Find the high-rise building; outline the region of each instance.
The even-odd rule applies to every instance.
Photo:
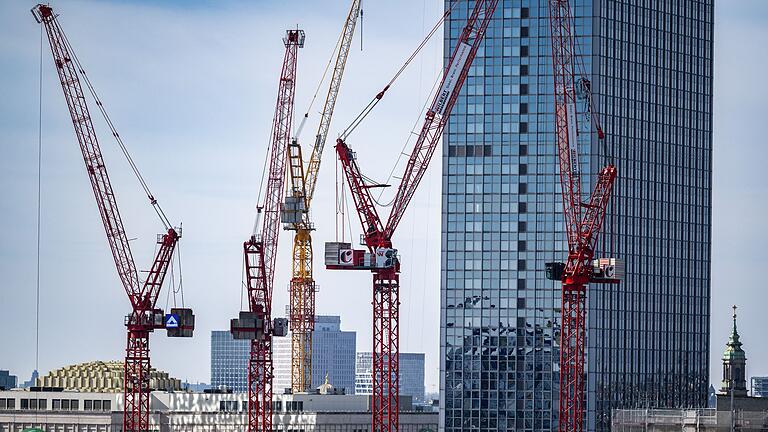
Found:
[[[8,370],[0,370],[0,389],[12,389],[17,387],[17,378],[15,375],[11,375]]]
[[[211,386],[214,388],[225,386],[233,391],[242,392],[247,391],[247,374],[248,360],[250,353],[250,341],[246,340],[238,340],[234,339],[229,331],[211,331]]]
[[[424,353],[399,353],[399,391],[400,395],[411,396],[414,402],[425,402],[425,357]],[[356,362],[355,385],[355,394],[360,395],[368,395],[372,394],[372,356],[371,352],[361,352],[357,354]]]
[[[619,171],[597,253],[625,259],[627,275],[619,285],[588,287],[587,430],[610,430],[610,409],[626,407],[705,407],[707,402],[709,329],[711,208],[713,0],[653,1],[571,0],[579,58],[591,87],[598,116],[608,137],[598,145],[595,133],[582,133],[578,141],[584,196],[591,191],[597,171],[609,159]],[[547,1],[501,0],[453,113],[443,139],[441,315],[441,430],[548,431],[558,427],[560,284],[544,278],[544,262],[566,260],[566,250],[554,127],[554,106],[549,15]],[[445,5],[453,8],[445,28],[445,60],[449,58],[472,4],[446,0]],[[582,132],[589,131],[589,124],[579,112]]]
[[[315,389],[324,383],[327,374],[329,383],[337,389],[343,389],[346,394],[354,394],[355,386],[355,370],[356,332],[341,330],[341,316],[316,316],[315,327],[312,339],[312,381],[311,388]],[[273,338],[273,346],[274,378],[273,387],[274,391],[279,393],[291,387],[291,339],[290,334],[286,338]]]
[[[768,398],[768,376],[756,376],[751,378],[751,389],[753,397],[761,397]]]

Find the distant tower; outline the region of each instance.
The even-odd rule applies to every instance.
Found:
[[[745,380],[746,357],[737,330],[736,318],[737,316],[736,312],[737,306],[733,305],[733,328],[723,356],[723,375],[720,392],[729,396],[733,390],[733,396],[747,396],[746,379]]]

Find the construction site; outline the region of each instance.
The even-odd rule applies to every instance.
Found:
[[[24,150],[37,169],[25,206],[36,209],[36,227],[23,249],[37,266],[24,289],[35,293],[34,374],[57,339],[71,364],[94,351],[123,361],[73,367],[75,378],[37,379],[25,392],[0,390],[0,432],[21,432],[36,428],[51,432],[244,431],[606,431],[637,409],[686,409],[705,417],[710,379],[709,341],[712,156],[712,1],[642,2],[563,0],[449,0],[397,7],[347,0],[321,5],[225,5],[200,15],[209,5],[183,5],[178,13],[159,5],[35,3],[20,29],[36,38],[26,45],[29,123],[36,140]],[[340,312],[370,353],[368,394],[351,394],[312,368],[319,315]],[[168,375],[199,379],[209,331],[228,328],[231,341],[247,344],[245,391],[213,387],[197,393]],[[408,351],[427,352],[426,374],[436,398],[418,402],[403,392],[401,362]],[[290,340],[289,388],[275,386],[275,340]],[[91,315],[88,331],[72,331],[66,316]],[[190,54],[176,42],[187,38],[212,57]],[[240,67],[217,67],[218,57],[240,57]],[[93,411],[73,423],[60,410],[81,410]],[[194,110],[182,123],[159,112]],[[47,261],[66,268],[53,279]],[[51,291],[66,291],[78,304],[61,299]],[[224,16],[238,17],[224,27],[213,26]],[[247,19],[254,10],[262,14],[254,27]],[[124,310],[118,318],[101,311]]]

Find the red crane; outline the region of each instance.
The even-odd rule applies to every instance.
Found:
[[[591,104],[591,95],[589,82],[586,78],[574,79],[575,50],[571,27],[572,19],[568,0],[549,0],[550,24],[552,49],[555,105],[555,125],[563,202],[563,210],[568,246],[568,255],[566,263],[547,263],[547,275],[549,279],[562,281],[562,293],[560,353],[559,431],[564,432],[580,432],[584,426],[584,385],[586,334],[586,287],[589,282],[608,283],[618,283],[623,270],[621,263],[613,258],[593,260],[599,235],[617,172],[615,165],[609,164],[600,170],[594,190],[586,203],[582,201],[578,148],[577,99],[584,99],[588,108],[589,123],[594,124],[599,139],[605,139]]]
[[[117,270],[132,307],[132,312],[124,319],[127,330],[127,343],[124,370],[124,407],[123,430],[127,432],[143,432],[149,430],[150,373],[149,334],[156,329],[168,329],[168,336],[181,337],[191,337],[194,327],[194,316],[191,309],[175,308],[167,316],[156,305],[157,299],[181,233],[171,226],[131,159],[105,111],[61,27],[55,14],[49,6],[38,4],[32,11],[35,19],[45,27],[54,62],[68,107]],[[120,144],[151,202],[166,227],[166,233],[158,236],[156,255],[145,280],[140,281],[112,186],[105,165],[85,97],[79,74],[83,76],[86,86],[94,97],[114,136]]]
[[[326,243],[326,264],[329,269],[367,270],[373,272],[373,379],[372,430],[378,432],[397,432],[399,428],[399,284],[400,261],[391,239],[430,162],[468,73],[499,0],[477,0],[452,54],[432,103],[426,114],[423,126],[409,158],[386,225],[383,225],[369,190],[377,185],[368,184],[361,173],[354,154],[342,137],[338,139],[335,147],[362,226],[364,242],[369,250],[352,250],[350,243]]]
[[[246,283],[250,310],[240,312],[239,318],[231,320],[231,331],[235,339],[251,339],[251,347],[248,368],[248,432],[272,432],[272,387],[273,375],[272,352],[272,336],[286,336],[288,324],[285,318],[271,318],[273,286],[278,237],[281,225],[280,216],[281,204],[285,190],[286,166],[286,156],[291,140],[293,119],[297,58],[298,49],[304,46],[305,35],[303,30],[287,30],[283,41],[286,48],[280,79],[275,113],[273,121],[268,175],[264,203],[260,206],[253,234],[243,245]],[[262,229],[257,233],[259,222]]]

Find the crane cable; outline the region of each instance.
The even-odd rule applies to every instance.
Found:
[[[426,36],[381,91],[374,96],[373,98],[343,131],[340,136],[342,140],[346,139],[362,122],[370,113],[381,100],[386,92],[390,88],[429,41],[436,32],[443,24],[445,20],[450,14],[458,0],[454,0],[451,5],[441,17]]]
[[[38,89],[39,93],[38,130],[37,179],[37,211],[36,242],[37,246],[36,253],[36,290],[35,329],[35,371],[39,371],[39,340],[40,318],[40,263],[41,241],[41,183],[42,177],[41,173],[42,165],[42,99],[43,77],[43,26],[40,26],[40,39],[39,78]]]
[[[67,49],[72,55],[71,59],[82,76],[87,88],[97,105],[113,136],[117,142],[124,156],[128,162],[133,172],[158,216],[166,229],[170,229],[172,225],[156,199],[152,193],[147,183],[142,175],[119,134],[116,129],[97,93],[86,73],[77,55],[64,32],[62,30],[62,39]],[[52,18],[57,21],[57,17]]]

